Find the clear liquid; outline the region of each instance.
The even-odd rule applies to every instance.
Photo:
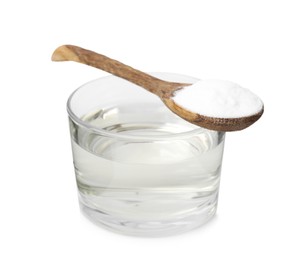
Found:
[[[82,208],[90,217],[113,229],[122,230],[125,226],[128,233],[138,234],[147,230],[154,235],[165,232],[170,232],[181,223],[192,226],[198,225],[210,218],[214,214],[216,207],[224,141],[224,136],[212,131],[205,131],[189,138],[169,138],[170,134],[183,132],[195,127],[188,124],[166,124],[154,113],[153,120],[146,120],[142,117],[133,116],[130,106],[122,111],[112,108],[105,110],[97,110],[84,116],[83,119],[93,125],[112,132],[141,137],[134,141],[101,136],[71,122],[72,146],[76,176]],[[153,136],[153,140],[143,139],[143,136]]]

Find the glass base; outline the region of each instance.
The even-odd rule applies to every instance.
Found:
[[[200,198],[197,206],[178,214],[173,214],[173,216],[162,215],[164,216],[151,219],[147,218],[139,218],[139,213],[133,218],[128,218],[125,213],[123,217],[121,214],[113,215],[97,208],[88,200],[87,196],[79,193],[79,201],[81,212],[92,222],[102,227],[114,232],[126,235],[144,237],[158,237],[175,235],[192,230],[201,226],[210,220],[216,214],[218,194],[216,191],[215,193],[205,197]]]

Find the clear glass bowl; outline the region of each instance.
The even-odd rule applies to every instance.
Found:
[[[190,124],[171,112],[158,97],[127,81],[113,76],[108,76],[88,83],[78,89],[70,96],[67,106],[69,117],[73,157],[80,204],[83,213],[91,220],[111,230],[125,234],[141,236],[165,236],[179,233],[196,228],[206,222],[213,217],[216,211],[225,134],[221,132],[212,131]],[[156,73],[155,76],[166,80],[182,82],[193,82],[197,79],[186,76],[166,73]]]

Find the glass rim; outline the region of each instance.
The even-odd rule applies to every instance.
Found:
[[[152,136],[148,135],[140,135],[136,136],[122,133],[124,132],[117,133],[111,132],[101,128],[94,126],[78,117],[72,110],[71,105],[72,99],[77,92],[86,87],[90,84],[96,81],[106,78],[116,77],[112,75],[101,77],[87,82],[83,84],[73,91],[70,95],[67,101],[67,111],[70,119],[75,123],[80,126],[84,127],[90,131],[108,137],[120,139],[141,140],[158,140],[160,141],[174,139],[180,139],[189,138],[192,136],[206,132],[218,133],[218,131],[211,130],[199,127],[195,129],[178,133],[172,133]],[[182,74],[172,73],[160,73],[159,74],[171,74],[180,76]],[[189,76],[182,75],[182,76],[189,77]],[[149,73],[152,74],[156,73]]]

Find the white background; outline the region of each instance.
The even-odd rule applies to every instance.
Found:
[[[62,1],[13,0],[0,2],[1,53],[0,58],[1,157],[0,220],[0,259],[7,259],[251,259],[299,259],[300,209],[299,97],[300,79],[300,12],[299,1],[256,0],[164,1],[115,1]],[[51,63],[50,58],[53,50],[61,44],[74,44],[96,51],[145,71],[175,72],[201,78],[216,78],[232,80],[250,89],[261,97],[265,104],[265,112],[260,121],[247,130],[227,134],[218,211],[217,215],[211,222],[199,229],[182,235],[163,238],[139,238],[117,235],[95,226],[85,219],[79,211],[65,106],[69,94],[83,83],[107,74],[76,63]]]

